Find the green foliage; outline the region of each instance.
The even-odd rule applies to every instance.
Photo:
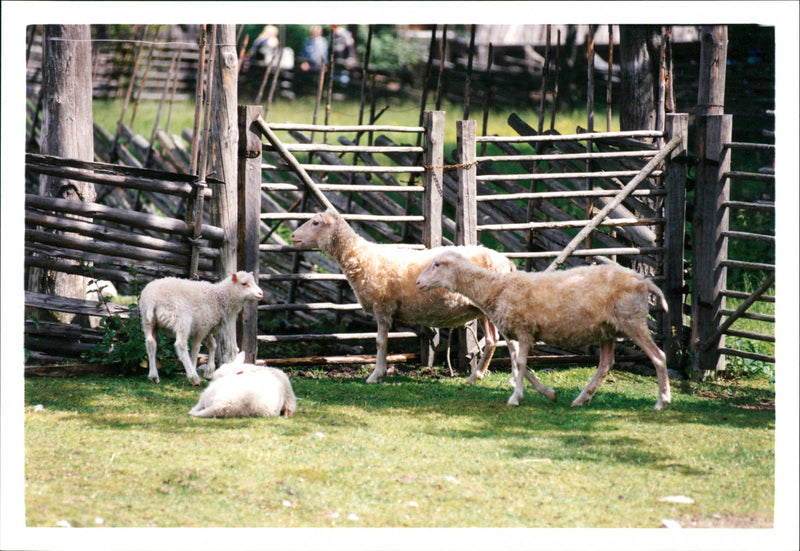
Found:
[[[119,315],[105,316],[100,323],[99,328],[102,333],[101,340],[83,357],[90,362],[111,365],[118,365],[121,373],[131,375],[140,374],[144,365],[146,369],[146,351],[140,317],[133,312],[125,318]],[[159,375],[168,377],[177,373],[182,373],[182,367],[174,350],[173,341],[166,333],[158,332],[157,337],[158,346],[157,359],[159,366]]]
[[[83,357],[88,362],[119,366],[120,373],[131,375],[141,373],[142,367],[147,368],[147,357],[143,331],[138,313],[138,298],[144,285],[138,277],[136,267],[132,266],[129,271],[133,277],[131,286],[135,297],[115,297],[118,303],[128,304],[131,308],[129,314],[124,317],[118,314],[102,317],[98,328],[101,332],[101,340],[92,347]],[[168,377],[183,370],[174,349],[173,340],[165,332],[157,332],[157,359],[160,375]],[[108,299],[101,295],[98,300],[105,303]]]
[[[727,361],[725,377],[731,377],[736,378],[740,377],[761,378],[767,378],[771,384],[775,382],[775,368],[774,364],[757,360],[732,356],[727,356]],[[744,352],[758,353],[763,354],[765,346],[758,341],[736,337],[734,338],[728,337],[725,344],[730,348]]]

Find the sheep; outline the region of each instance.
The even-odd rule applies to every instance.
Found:
[[[209,358],[204,375],[209,380],[214,374],[216,343],[214,335],[240,312],[246,300],[259,300],[264,296],[251,273],[239,271],[216,283],[188,280],[171,277],[154,280],[147,284],[140,295],[139,306],[149,365],[148,378],[155,383],[159,382],[156,360],[156,332],[158,328],[164,329],[175,336],[174,347],[192,385],[200,385],[200,380],[196,371],[196,364],[201,342],[208,348]],[[187,353],[187,342],[192,339],[191,356]]]
[[[240,352],[234,361],[223,365],[215,371],[212,381],[200,396],[198,402],[188,413],[193,416],[206,418],[211,417],[276,417],[280,415],[291,416],[297,409],[295,396],[290,380],[284,372],[275,368],[244,363],[244,352]]]
[[[316,214],[292,233],[291,240],[297,249],[318,248],[336,261],[353,289],[362,308],[375,316],[377,324],[377,352],[376,365],[366,382],[378,383],[386,373],[387,335],[393,321],[418,324],[429,327],[448,328],[458,327],[481,317],[485,335],[485,348],[479,364],[473,367],[468,383],[473,383],[484,376],[495,349],[498,335],[494,327],[471,302],[462,296],[444,291],[422,294],[416,290],[415,281],[422,268],[438,253],[448,248],[459,249],[473,262],[494,271],[510,272],[516,268],[512,262],[498,253],[480,246],[442,247],[422,250],[372,243],[359,236],[335,209]],[[513,351],[515,343],[508,343]]]
[[[528,273],[524,272],[494,273],[476,266],[456,252],[445,252],[433,259],[417,278],[417,287],[422,291],[443,288],[466,295],[482,310],[504,335],[519,340],[515,389],[508,401],[508,405],[518,405],[524,393],[521,373],[526,371],[527,353],[537,340],[556,345],[573,347],[600,344],[600,357],[597,372],[571,405],[578,406],[589,402],[614,362],[615,337],[628,336],[645,352],[655,366],[658,380],[658,397],[654,408],[661,411],[671,400],[665,355],[652,340],[647,325],[649,292],[656,295],[665,311],[668,307],[664,295],[654,283],[636,272],[614,265],[588,266],[547,273]]]

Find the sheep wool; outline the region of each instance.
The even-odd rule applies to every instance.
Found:
[[[514,392],[507,403],[517,405],[524,392],[521,372],[525,371],[528,350],[538,341],[567,348],[600,344],[600,360],[597,373],[573,402],[573,406],[581,405],[591,400],[597,388],[614,363],[614,345],[616,337],[629,337],[646,353],[656,368],[659,390],[656,409],[660,410],[671,401],[665,354],[652,341],[647,324],[649,294],[653,293],[666,311],[668,306],[663,294],[654,283],[636,272],[615,265],[589,266],[547,273],[494,273],[475,266],[456,252],[445,252],[434,259],[418,277],[417,286],[422,291],[443,288],[466,295],[481,309],[505,336],[519,341],[517,378]]]
[[[191,383],[199,386],[200,380],[195,369],[201,343],[208,347],[209,357],[205,372],[206,378],[212,378],[215,368],[216,343],[214,335],[240,312],[246,300],[259,300],[264,296],[251,273],[241,271],[231,275],[216,283],[188,280],[171,277],[151,281],[142,291],[139,302],[139,307],[149,363],[148,378],[154,382],[159,382],[156,360],[156,329],[162,329],[175,336],[175,349]],[[187,345],[188,339],[192,342],[190,356]]]
[[[376,367],[367,379],[368,383],[379,382],[386,372],[387,336],[393,321],[440,328],[456,328],[483,315],[467,297],[441,289],[428,293],[420,293],[415,286],[416,278],[428,262],[440,252],[447,249],[457,249],[471,261],[490,270],[507,272],[514,269],[513,263],[500,254],[480,246],[444,247],[422,250],[372,243],[359,236],[334,209],[317,214],[294,231],[291,237],[293,244],[300,249],[318,248],[337,262],[355,293],[360,304],[365,311],[374,315],[378,326]],[[488,321],[483,319],[487,345],[480,362],[473,370],[468,382],[473,382],[485,373],[496,345],[496,332]]]
[[[233,362],[221,366],[214,374],[214,379],[200,396],[197,405],[188,412],[191,416],[209,418],[256,417],[276,417],[280,415],[290,416],[297,410],[296,399],[289,377],[282,371],[272,367],[244,363],[244,354],[242,351]]]

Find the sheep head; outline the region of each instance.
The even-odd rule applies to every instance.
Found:
[[[263,296],[263,292],[257,284],[255,278],[252,273],[241,271],[231,274],[231,283],[236,286],[239,293],[245,300],[249,299],[260,300]]]
[[[294,231],[291,236],[291,240],[294,246],[299,249],[304,249],[323,248],[323,243],[329,242],[335,231],[338,222],[341,217],[335,210],[329,209],[323,212],[315,214],[312,218],[303,224]]]
[[[455,291],[456,283],[456,276],[460,265],[470,262],[460,254],[454,251],[447,251],[436,256],[425,268],[420,274],[416,281],[417,288],[422,292],[437,288],[444,288],[450,291]]]

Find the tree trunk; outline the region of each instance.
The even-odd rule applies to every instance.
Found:
[[[91,74],[91,40],[89,25],[44,25],[43,72],[42,78],[43,98],[41,150],[43,154],[89,161],[93,160],[92,81]],[[37,276],[34,286],[41,292],[66,297],[85,299],[87,277],[45,270]],[[40,182],[40,195],[94,203],[96,196],[94,184],[54,177],[43,177]],[[75,314],[54,314],[58,320],[69,324]]]
[[[213,88],[212,96],[211,135],[210,143],[212,164],[210,172],[213,177],[224,182],[224,186],[215,187],[210,207],[211,223],[223,229],[225,235],[218,264],[218,272],[220,279],[237,270],[237,222],[238,218],[237,203],[238,194],[237,185],[238,123],[237,104],[238,58],[236,48],[235,25],[217,25],[217,51],[215,56]],[[218,345],[219,357],[222,363],[233,360],[237,352],[236,331],[236,322],[231,322],[219,332]]]
[[[621,78],[620,97],[622,98],[620,110],[620,130],[653,130],[656,126],[658,103],[661,33],[661,26],[647,25],[620,25],[620,60]]]

